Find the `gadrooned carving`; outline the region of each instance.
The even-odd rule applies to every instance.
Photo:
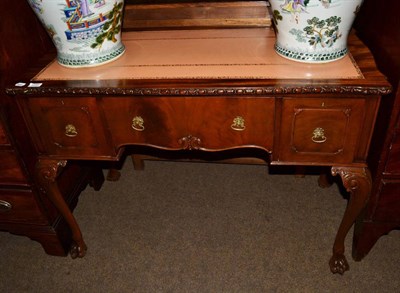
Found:
[[[59,88],[55,87],[25,88],[10,88],[6,89],[7,94],[14,95],[66,95],[121,95],[144,96],[227,96],[234,95],[238,96],[243,95],[269,95],[292,94],[326,94],[330,93],[370,95],[385,95],[391,92],[390,87],[375,87],[353,86],[304,86],[266,87],[236,87],[209,88],[110,88],[102,87],[98,88],[86,87],[82,88],[66,87]]]

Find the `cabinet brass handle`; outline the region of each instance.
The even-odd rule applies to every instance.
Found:
[[[318,127],[314,129],[312,138],[311,138],[314,143],[324,143],[327,139],[326,135],[325,137],[324,129],[319,127]]]
[[[12,209],[12,205],[8,202],[3,200],[0,200],[0,213],[5,212],[6,212]]]
[[[144,131],[145,127],[144,126],[144,121],[142,117],[140,116],[135,116],[132,120],[132,125],[131,125],[134,130],[139,131]]]
[[[231,128],[236,131],[241,131],[245,130],[245,121],[243,117],[239,116],[238,116],[233,119],[233,123],[231,124]]]
[[[78,134],[77,130],[75,126],[71,124],[67,124],[65,127],[65,135],[69,137],[74,137],[78,135]]]

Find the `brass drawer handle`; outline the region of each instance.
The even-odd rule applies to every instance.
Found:
[[[132,120],[132,125],[131,125],[134,130],[139,131],[144,131],[145,127],[144,126],[144,121],[142,117],[140,116],[135,116]]]
[[[78,133],[76,127],[72,124],[67,124],[65,127],[65,135],[69,137],[74,137],[78,135]]]
[[[311,138],[314,143],[324,143],[327,139],[327,138],[324,133],[324,129],[319,127],[315,129],[314,129],[312,138]]]
[[[0,200],[0,213],[7,212],[11,210],[12,209],[12,205],[8,202],[3,200]]]
[[[233,124],[232,122],[231,128],[236,131],[241,131],[245,130],[245,121],[243,117],[239,116],[238,116],[233,119]]]

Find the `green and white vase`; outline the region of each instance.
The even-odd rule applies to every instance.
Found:
[[[57,60],[61,65],[69,67],[84,67],[95,66],[107,63],[116,59],[124,53],[125,48],[121,40],[121,31],[124,0],[27,0],[32,9],[40,20],[50,36],[57,50]]]
[[[297,61],[313,63],[330,62],[344,57],[348,53],[347,44],[348,36],[357,13],[363,1],[364,0],[269,0],[271,6],[277,37],[275,47],[275,51],[283,57]]]

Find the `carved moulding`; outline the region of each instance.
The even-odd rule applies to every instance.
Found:
[[[145,96],[215,96],[246,95],[266,95],[289,94],[327,94],[331,93],[369,95],[385,95],[391,93],[391,88],[387,87],[341,86],[331,86],[310,86],[260,87],[227,87],[205,88],[129,88],[97,87],[84,87],[80,88],[74,87],[56,87],[24,88],[6,88],[7,94],[14,95],[24,94],[25,95],[63,95],[67,94],[76,95],[122,95]]]
[[[183,150],[198,150],[200,149],[201,141],[200,139],[194,136],[190,135],[188,135],[188,136],[180,138],[178,141],[180,145],[181,145]]]

